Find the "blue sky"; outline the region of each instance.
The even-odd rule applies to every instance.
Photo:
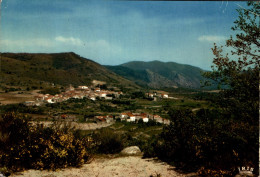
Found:
[[[47,0],[43,1],[29,0],[2,0],[1,8],[0,49],[1,52],[39,52],[43,53],[64,52],[72,51],[84,57],[105,65],[115,65],[124,63],[130,61],[147,61],[158,60],[166,62],[170,61],[197,66],[204,69],[210,69],[213,57],[211,50],[214,42],[220,45],[224,45],[226,40],[232,33],[231,28],[237,17],[236,9],[239,8],[238,4],[246,8],[245,2],[233,2],[221,1],[206,2],[200,1],[196,2],[152,1],[129,1],[95,0],[91,1],[83,0]]]

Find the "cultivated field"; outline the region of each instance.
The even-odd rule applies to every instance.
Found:
[[[4,93],[5,92],[0,92],[0,105],[14,104],[23,103],[26,101],[29,101],[34,100],[34,96],[36,96],[40,90],[35,90],[31,91],[19,91]]]

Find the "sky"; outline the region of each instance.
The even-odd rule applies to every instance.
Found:
[[[196,66],[208,70],[212,64],[213,56],[211,49],[215,41],[219,45],[224,45],[226,40],[234,33],[231,29],[238,15],[236,9],[246,6],[245,2],[225,1],[156,1],[138,1],[92,0],[46,0],[42,1],[30,0],[2,0],[0,15],[0,52],[52,53],[63,52],[74,52],[85,58],[91,59],[103,65],[117,65],[131,61],[150,61],[157,60],[165,62],[174,62]]]

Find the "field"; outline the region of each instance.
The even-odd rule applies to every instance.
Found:
[[[17,91],[5,93],[6,92],[0,92],[0,105],[15,104],[24,103],[25,101],[29,101],[34,100],[34,95],[35,97],[40,90],[34,90],[32,91]]]
[[[141,112],[151,114],[157,114],[165,118],[169,118],[167,111],[169,108],[176,109],[191,109],[195,111],[202,108],[211,108],[212,106],[206,100],[200,99],[195,99],[190,95],[196,95],[192,92],[187,92],[178,94],[176,93],[169,93],[175,96],[168,99],[159,99],[155,101],[151,99],[143,97],[132,98],[130,93],[128,93],[119,98],[111,100],[97,99],[99,100],[94,101],[87,99],[70,99],[70,100],[53,104],[45,104],[41,106],[37,107],[33,106],[29,107],[22,105],[26,101],[31,101],[36,99],[34,97],[42,90],[35,90],[29,91],[21,90],[23,91],[18,91],[0,92],[0,109],[2,113],[6,110],[15,110],[27,114],[34,120],[53,120],[64,114],[73,116],[66,116],[69,117],[74,117],[74,121],[82,122],[91,121],[94,116],[103,115],[108,115],[119,116],[120,113],[125,112]]]

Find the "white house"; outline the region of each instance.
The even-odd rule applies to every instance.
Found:
[[[47,102],[53,104],[51,103],[55,103],[53,99],[51,98],[53,97],[50,97],[46,99]]]
[[[121,113],[120,116],[122,118],[127,118],[128,114],[127,116],[127,113]]]
[[[154,97],[154,94],[150,93],[146,93],[147,97],[152,98]]]
[[[128,115],[128,120],[129,118],[130,122],[135,122],[136,117],[131,113],[126,114]]]
[[[107,97],[106,95],[105,99],[108,100],[113,100],[113,97]]]
[[[109,123],[113,122],[114,121],[113,116],[109,115],[111,116],[106,116],[106,122]]]
[[[145,117],[142,118],[142,119],[144,123],[145,123],[149,122],[149,118]]]
[[[164,98],[168,98],[168,94],[161,94],[161,97]]]
[[[89,97],[89,98],[94,101],[96,100],[96,97],[92,95]]]
[[[134,116],[131,112],[127,113],[121,113],[120,117],[121,119],[121,121],[126,119],[127,122],[135,122],[136,118],[135,114]]]
[[[100,95],[101,99],[103,97],[104,99],[107,95],[107,92],[101,92]]]
[[[88,89],[88,86],[78,86],[79,89]]]

